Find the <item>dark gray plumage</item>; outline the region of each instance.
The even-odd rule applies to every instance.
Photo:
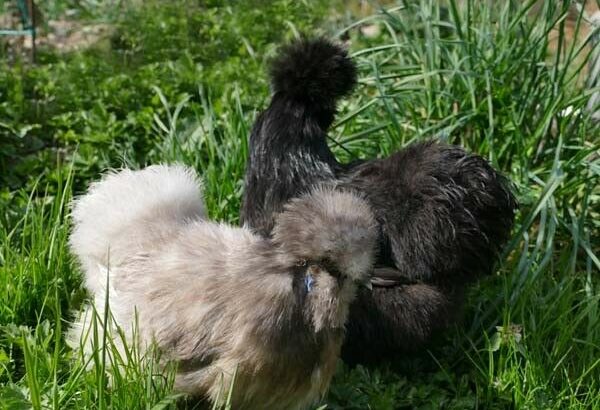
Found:
[[[417,347],[436,330],[446,327],[460,307],[465,286],[481,276],[491,272],[500,250],[508,238],[512,227],[516,205],[507,180],[497,172],[481,157],[465,152],[462,148],[433,141],[416,143],[386,158],[350,164],[340,164],[326,144],[326,133],[335,116],[337,99],[351,91],[356,81],[356,69],[344,50],[324,38],[312,40],[299,40],[284,48],[271,69],[273,93],[269,107],[259,115],[251,134],[242,211],[242,222],[264,235],[270,235],[275,217],[286,201],[308,190],[315,183],[326,182],[360,192],[369,201],[380,227],[378,266],[387,269],[377,270],[373,282],[376,286],[372,293],[360,293],[358,301],[353,304],[343,356],[347,362],[387,361],[399,351]]]

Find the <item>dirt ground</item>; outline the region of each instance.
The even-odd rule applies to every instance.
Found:
[[[46,20],[40,12],[36,10],[36,39],[35,44],[36,48],[50,48],[60,52],[71,52],[87,48],[110,35],[113,26],[103,23],[95,23],[87,21],[79,21],[68,16]],[[14,58],[20,54],[24,56],[32,54],[33,43],[31,35],[11,36],[0,36],[1,49],[8,58]],[[22,25],[20,15],[16,7],[7,7],[0,15],[0,29],[21,29]]]

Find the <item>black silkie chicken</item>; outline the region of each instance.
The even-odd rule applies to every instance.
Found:
[[[304,409],[325,393],[335,369],[342,343],[350,304],[359,285],[368,280],[373,264],[378,226],[367,203],[357,195],[327,188],[316,188],[306,195],[290,201],[276,218],[272,238],[265,238],[249,230],[207,220],[197,177],[193,171],[179,166],[152,166],[140,171],[123,170],[106,176],[75,202],[73,213],[74,228],[70,238],[71,248],[78,258],[85,273],[85,283],[100,317],[104,316],[105,302],[109,301],[112,316],[130,347],[135,341],[142,350],[153,342],[162,353],[161,358],[178,363],[174,388],[189,394],[206,398],[218,405],[225,401],[234,375],[233,409]],[[89,306],[71,328],[69,342],[75,348],[83,348],[85,356],[102,346],[94,346],[93,307]],[[115,345],[123,359],[128,359],[123,340],[110,321],[106,326],[114,330],[106,335]],[[99,333],[106,327],[98,325]]]
[[[361,292],[352,306],[342,358],[349,363],[370,363],[390,360],[396,354],[414,349],[454,320],[461,305],[465,287],[481,276],[491,273],[499,252],[509,237],[513,223],[516,203],[508,181],[479,156],[467,153],[462,148],[433,141],[416,143],[385,158],[347,164],[337,162],[326,141],[327,132],[335,116],[337,99],[351,92],[356,82],[356,67],[344,50],[325,38],[299,40],[285,47],[271,65],[272,99],[267,109],[259,115],[251,133],[241,221],[262,235],[271,236],[276,216],[289,199],[308,191],[314,183],[328,183],[359,192],[369,202],[379,224],[379,250],[372,292]]]

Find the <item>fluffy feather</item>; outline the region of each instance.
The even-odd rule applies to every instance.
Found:
[[[126,170],[108,175],[75,203],[71,246],[83,266],[87,283],[97,310],[102,312],[107,291],[112,315],[130,342],[136,313],[139,339],[143,349],[153,341],[168,360],[177,362],[176,389],[190,394],[207,397],[214,402],[221,403],[220,390],[224,385],[225,395],[235,370],[234,407],[243,409],[274,408],[286,409],[303,408],[324,394],[335,368],[342,342],[350,303],[354,299],[357,283],[365,280],[372,267],[376,237],[375,220],[366,202],[356,195],[320,188],[292,201],[276,219],[276,235],[271,241],[247,230],[205,220],[197,178],[193,172],[180,167],[158,166],[139,171]],[[91,305],[71,330],[71,345],[77,347],[81,344],[88,356],[95,347],[86,335],[90,328]],[[113,342],[122,349],[122,341],[115,336]]]
[[[348,59],[347,52],[342,48],[323,38],[319,38],[310,41],[305,39],[290,44],[281,51],[278,57],[271,66],[272,89],[275,95],[279,93],[307,105],[313,104],[316,109],[330,108],[336,99],[349,93],[353,88],[356,82],[356,69],[353,63]]]
[[[70,243],[72,250],[81,260],[86,270],[92,270],[100,266],[107,268],[111,265],[116,266],[132,254],[155,244],[159,244],[164,238],[170,236],[191,219],[205,218],[205,211],[199,181],[193,171],[182,166],[155,165],[139,171],[134,171],[127,169],[106,174],[101,182],[92,183],[87,194],[79,198],[73,208],[72,215],[74,227],[70,237]],[[106,275],[92,276],[86,275],[86,287],[94,292],[103,292],[106,287]]]
[[[353,306],[343,358],[348,362],[387,361],[402,348],[414,348],[451,321],[460,307],[463,287],[481,276],[491,272],[499,250],[508,238],[513,221],[516,204],[507,180],[488,165],[485,160],[458,147],[435,142],[417,143],[386,158],[351,164],[338,163],[326,142],[327,131],[334,118],[337,98],[343,94],[330,92],[331,84],[347,81],[343,95],[355,85],[354,79],[333,70],[307,71],[304,67],[320,67],[321,62],[334,59],[339,66],[347,67],[353,64],[341,48],[321,38],[313,42],[304,40],[285,48],[272,71],[279,76],[272,78],[275,92],[268,108],[259,115],[251,133],[241,220],[257,232],[269,237],[274,225],[274,218],[288,200],[309,189],[313,184],[327,182],[359,193],[367,199],[376,216],[380,227],[378,266],[394,268],[392,277],[382,279],[374,278],[374,283],[384,283],[386,287],[364,295]],[[317,84],[324,84],[322,97],[309,100],[296,97],[299,90],[310,90],[311,95],[318,93]],[[284,73],[286,83],[294,83],[281,88]],[[313,48],[326,51],[313,54]],[[310,71],[316,78],[307,77]]]

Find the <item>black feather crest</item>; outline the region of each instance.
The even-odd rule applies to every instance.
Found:
[[[356,68],[344,48],[324,38],[308,39],[304,38],[291,43],[283,48],[276,59],[272,62],[270,72],[273,92],[283,94],[288,98],[304,104],[309,103],[330,108],[337,99],[351,92],[356,83]]]

